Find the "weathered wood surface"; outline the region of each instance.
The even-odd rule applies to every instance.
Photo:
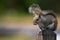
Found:
[[[56,33],[53,32],[53,31],[46,29],[48,30],[44,30],[41,32],[39,32],[37,39],[38,40],[56,40]]]
[[[35,40],[43,40],[42,31],[40,32],[39,32],[38,36],[37,34],[37,39]]]

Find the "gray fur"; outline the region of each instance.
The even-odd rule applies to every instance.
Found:
[[[49,15],[43,14],[36,20],[36,24],[38,24],[40,28],[42,28],[44,30],[43,28],[48,28],[52,30],[52,31],[56,30],[57,25],[57,21],[56,17],[52,16],[54,15]]]

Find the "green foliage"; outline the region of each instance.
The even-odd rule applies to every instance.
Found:
[[[41,9],[45,9],[43,10],[48,9],[56,11],[59,11],[60,9],[60,1],[58,0],[0,0],[0,13],[5,10],[13,9],[19,11],[20,11],[28,12],[28,7],[34,3],[36,3],[40,5]]]

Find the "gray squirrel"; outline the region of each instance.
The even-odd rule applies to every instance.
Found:
[[[33,24],[35,25],[38,25],[41,30],[44,30],[46,28],[52,30],[50,31],[55,31],[57,27],[57,19],[56,15],[53,11],[47,10],[44,11],[43,9],[42,11],[38,4],[34,4],[29,7],[29,11],[31,14],[32,12],[34,16],[33,20]]]
[[[42,28],[46,28],[49,29],[53,31],[55,31],[57,27],[57,19],[55,14],[53,13],[55,12],[50,12],[52,11],[48,12],[47,14],[42,14],[41,17],[40,15],[38,19],[36,19],[36,22],[43,31],[44,29]]]

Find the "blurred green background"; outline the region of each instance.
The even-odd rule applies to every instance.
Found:
[[[59,14],[60,12],[60,0],[0,0],[0,15],[1,17],[6,16],[25,16],[23,15],[27,16],[25,15],[30,15],[28,12],[28,8],[31,4],[35,3],[39,4],[42,10],[47,10],[45,9],[50,10],[52,10]]]
[[[59,20],[60,20],[59,18],[60,14],[59,16],[60,12],[60,0],[0,0],[0,23],[3,22],[4,24],[4,22],[8,24],[8,23],[12,24],[13,22],[14,24],[17,23],[27,24],[25,23],[29,24],[28,23],[32,24],[33,18],[32,13],[31,15],[28,11],[29,6],[33,4],[33,3],[38,4],[40,5],[38,6],[40,6],[42,10],[53,10],[55,13],[56,11],[56,13],[58,17],[58,21],[60,22]]]

